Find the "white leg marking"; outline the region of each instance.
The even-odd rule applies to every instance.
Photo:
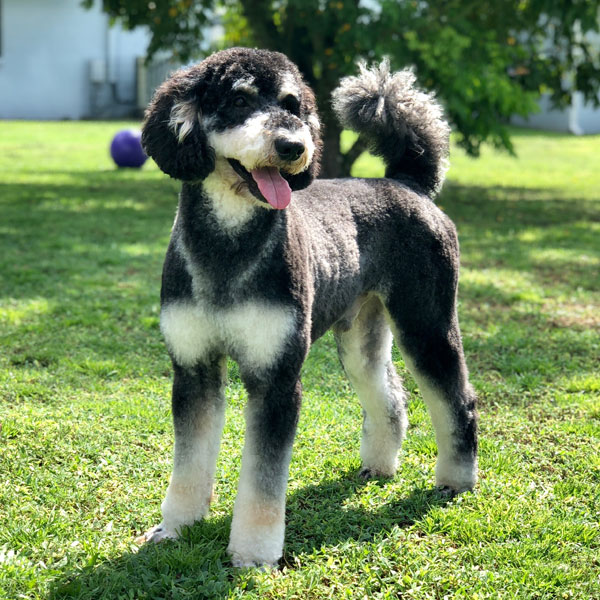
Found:
[[[363,424],[363,432],[360,451],[363,467],[383,476],[392,476],[396,473],[398,465],[398,452],[405,437],[408,426],[408,421],[404,411],[398,415],[399,421],[394,431],[391,421],[391,408],[387,400],[392,392],[389,387],[387,379],[381,372],[386,369],[378,369],[377,380],[372,380],[372,387],[370,391],[362,391],[357,385],[357,393],[365,410],[365,416]],[[402,390],[395,390],[397,397],[402,395],[400,401],[404,402]]]
[[[478,467],[477,458],[469,459],[457,455],[454,444],[455,417],[452,412],[447,400],[440,389],[430,383],[416,368],[409,355],[401,348],[402,353],[406,364],[418,384],[422,395],[430,414],[435,433],[438,450],[438,455],[435,472],[437,486],[447,486],[456,492],[460,492],[473,489],[476,483]]]
[[[225,400],[218,405],[214,405],[206,409],[200,425],[192,436],[176,439],[173,471],[166,495],[161,507],[163,519],[160,525],[150,530],[146,535],[147,539],[156,542],[166,538],[177,538],[182,526],[189,525],[207,516],[212,497],[216,464],[224,421]],[[225,361],[221,367],[226,368]]]
[[[360,315],[350,330],[339,335],[341,345],[344,368],[358,396],[364,411],[364,418],[360,452],[363,468],[384,476],[392,476],[396,473],[398,452],[407,430],[408,423],[404,408],[404,394],[398,377],[387,369],[392,369],[391,360],[392,337],[388,327],[381,327],[374,333],[379,345],[370,349],[370,357],[365,351],[365,344],[368,344],[368,333],[369,321],[361,322]]]
[[[231,556],[233,565],[237,567],[264,566],[275,566],[282,555],[285,529],[285,493],[287,481],[287,467],[285,470],[286,480],[275,483],[282,489],[276,498],[266,499],[257,494],[254,485],[260,478],[257,472],[256,449],[251,432],[247,430],[237,497],[235,502],[228,551]],[[291,456],[291,447],[286,458],[288,467]]]
[[[473,489],[477,480],[477,459],[471,460],[460,459],[455,452],[453,441],[454,417],[447,402],[441,392],[421,379],[419,384],[424,400],[428,407],[431,417],[436,436],[436,441],[438,449],[438,455],[435,472],[437,486],[448,486],[456,492],[461,492]]]

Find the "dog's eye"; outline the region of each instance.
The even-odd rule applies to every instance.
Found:
[[[285,110],[297,116],[301,115],[300,114],[300,103],[297,97],[293,95],[289,94],[282,99],[280,103],[281,107]]]
[[[249,104],[247,100],[244,96],[240,95],[239,95],[235,97],[233,101],[233,105],[237,108],[243,108],[249,106]]]

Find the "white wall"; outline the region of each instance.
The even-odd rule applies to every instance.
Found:
[[[82,8],[79,0],[2,0],[2,45],[0,59],[0,119],[75,119],[92,116],[92,87],[89,82],[89,62],[93,59],[108,59],[109,73],[118,81],[117,89],[119,98],[135,102],[135,56],[144,56],[150,36],[144,29],[127,32],[118,27],[108,28],[108,19],[100,10],[98,3],[89,11]]]
[[[586,134],[600,134],[600,108],[596,108],[590,103],[584,103],[583,101],[582,94],[578,93],[578,97],[575,98],[576,114],[575,118],[577,125],[582,132]]]
[[[545,95],[541,97],[539,104],[540,111],[531,115],[527,118],[515,117],[510,121],[517,126],[528,127],[544,130],[564,132],[569,132],[569,115],[570,109],[558,110],[552,108],[549,96]]]
[[[540,103],[540,112],[531,115],[527,118],[515,117],[510,121],[515,125],[537,129],[582,134],[600,134],[600,108],[595,108],[592,103],[584,103],[582,93],[575,92],[571,107],[563,110],[552,109],[550,100],[548,96],[542,96]]]
[[[539,103],[540,111],[524,119],[520,117],[514,117],[511,122],[516,125],[540,129],[574,133],[579,135],[584,134],[600,134],[600,108],[596,107],[591,103],[585,103],[582,92],[574,92],[571,106],[561,110],[553,109],[548,95],[543,95]],[[600,49],[600,34],[593,32],[588,32],[585,37],[594,49]],[[573,75],[565,77],[564,83],[573,88]],[[548,51],[554,51],[548,38],[547,47]],[[584,56],[580,54],[580,60],[584,60]]]

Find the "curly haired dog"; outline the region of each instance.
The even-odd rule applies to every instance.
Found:
[[[151,541],[177,536],[181,527],[207,516],[225,412],[226,358],[235,359],[248,393],[245,445],[228,549],[235,566],[274,565],[283,553],[286,484],[301,400],[300,370],[312,342],[332,328],[343,366],[361,401],[364,416],[361,446],[362,476],[391,476],[396,472],[398,452],[407,428],[405,394],[391,359],[392,334],[431,412],[438,448],[436,483],[450,494],[473,488],[477,478],[477,442],[475,396],[468,380],[456,311],[459,254],[455,227],[431,200],[443,185],[450,130],[434,97],[415,89],[412,71],[390,73],[388,63],[345,79],[334,93],[334,105],[343,125],[361,133],[386,163],[386,178],[316,180],[322,143],[314,96],[295,66],[283,54],[238,47],[214,54],[196,66],[177,72],[158,89],[146,113],[142,139],[146,151],[166,174],[183,181],[179,205],[164,265],[161,299],[161,327],[174,367],[172,406],[175,436],[174,469],[162,508],[163,522],[145,535]]]

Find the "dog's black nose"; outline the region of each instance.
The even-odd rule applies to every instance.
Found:
[[[300,142],[291,140],[284,138],[277,138],[274,144],[276,152],[281,159],[287,161],[296,161],[303,153],[306,147]]]

